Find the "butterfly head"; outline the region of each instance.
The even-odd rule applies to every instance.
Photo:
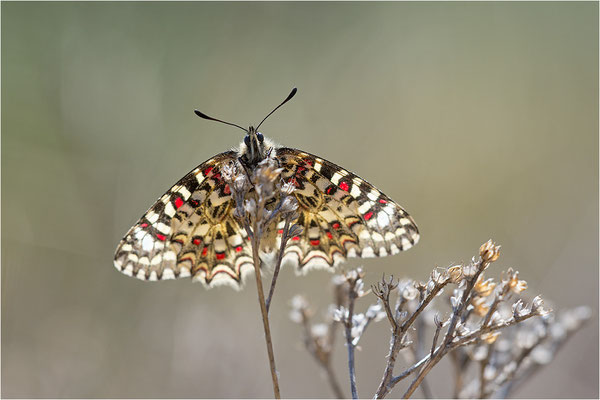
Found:
[[[193,111],[201,118],[214,121],[219,122],[239,128],[246,132],[246,135],[243,142],[240,147],[239,155],[246,165],[248,167],[253,167],[268,156],[270,150],[273,146],[258,130],[264,121],[279,108],[296,95],[297,89],[294,87],[285,100],[271,111],[256,127],[250,126],[247,130],[239,125],[211,117],[197,110]]]
[[[262,133],[258,132],[253,126],[250,126],[245,137],[240,149],[241,156],[248,166],[254,166],[264,159],[267,155],[269,147]]]

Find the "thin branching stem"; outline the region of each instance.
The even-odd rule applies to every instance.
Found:
[[[351,334],[355,300],[356,296],[355,288],[352,283],[349,289],[348,310],[345,322],[345,327],[346,345],[348,353],[348,364],[350,381],[352,398],[354,399],[358,399],[356,384],[355,373],[355,366],[354,353],[355,347],[353,343],[353,339]]]
[[[393,331],[392,343],[387,358],[387,362],[383,377],[379,387],[375,395],[376,399],[384,398],[389,392],[393,386],[393,372],[398,352],[404,347],[402,343],[404,336],[416,319],[448,282],[445,282],[435,287],[434,290],[421,301],[416,311],[405,321],[400,326],[398,323],[392,324]]]
[[[453,313],[448,329],[442,343],[434,353],[432,357],[411,383],[402,398],[408,398],[413,394],[415,390],[421,383],[425,377],[431,370],[441,359],[446,353],[447,347],[453,339],[456,326],[464,310],[469,303],[468,299],[471,297],[473,288],[479,276],[483,271],[483,261],[477,262],[477,269],[474,275],[467,282],[467,287],[464,289],[460,303]]]
[[[289,237],[289,229],[292,217],[290,213],[286,218],[281,239],[281,244],[276,262],[274,271],[268,296],[266,301],[266,305],[267,313],[269,312],[272,298],[283,258],[284,253]]]
[[[273,386],[274,396],[277,400],[281,398],[277,374],[270,330],[270,326],[268,316],[268,312],[266,306],[260,269],[261,263],[259,256],[259,243],[258,236],[254,236],[252,239],[252,249],[257,288],[259,302],[262,316],[263,326],[264,329],[268,355]],[[254,231],[256,233],[256,223]]]

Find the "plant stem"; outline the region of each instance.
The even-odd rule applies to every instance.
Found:
[[[454,337],[454,331],[459,319],[467,305],[473,288],[476,282],[478,277],[483,271],[482,265],[483,261],[480,261],[477,265],[477,271],[474,276],[469,279],[463,293],[460,304],[454,312],[444,339],[442,343],[434,353],[432,353],[430,359],[410,385],[403,396],[403,398],[409,398],[434,366],[438,363],[448,350],[448,346]]]
[[[353,343],[351,334],[352,324],[354,305],[356,294],[354,287],[350,287],[349,292],[348,313],[347,318],[345,322],[345,330],[346,342],[348,353],[348,363],[350,379],[352,398],[354,399],[358,399],[355,377],[355,372],[354,351],[355,347]]]
[[[266,301],[266,309],[268,314],[270,306],[276,283],[281,265],[282,261],[288,238],[288,234],[290,225],[290,219],[289,217],[285,219],[285,224],[281,238],[281,243],[271,283],[269,294]]]
[[[259,241],[256,235],[252,237],[252,247],[254,266],[257,286],[258,298],[261,311],[269,361],[273,386],[274,396],[277,399],[281,399],[278,380],[271,337],[269,322],[268,317],[268,313],[265,301],[260,268],[261,262],[259,256]]]

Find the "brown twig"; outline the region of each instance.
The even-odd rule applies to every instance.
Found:
[[[274,396],[277,400],[281,398],[275,362],[269,323],[268,314],[265,301],[260,268],[261,262],[259,256],[259,248],[260,244],[258,235],[254,235],[252,239],[252,250],[254,265],[257,287],[258,296],[261,312],[269,361],[273,387]],[[256,232],[256,222],[255,222],[253,231]]]
[[[279,272],[287,242],[289,239],[289,229],[293,215],[289,213],[286,217],[282,235],[281,238],[281,243],[277,258],[269,292],[266,302],[266,308],[268,314],[271,302]]]
[[[407,331],[416,319],[448,282],[445,282],[436,286],[420,303],[416,311],[405,321],[400,325],[394,318],[395,324],[392,324],[392,346],[391,346],[388,354],[386,367],[380,384],[375,395],[376,399],[384,398],[389,392],[393,386],[393,371],[398,353],[404,346],[402,342]],[[387,302],[389,308],[389,296],[385,299],[380,297],[385,304]]]
[[[402,398],[408,398],[413,394],[415,390],[421,383],[425,377],[431,370],[441,359],[445,355],[447,346],[448,346],[454,337],[454,332],[460,317],[468,304],[468,300],[471,296],[473,287],[479,276],[485,267],[482,259],[476,265],[477,270],[474,275],[466,281],[467,285],[463,292],[461,299],[453,314],[445,336],[442,343],[434,353],[427,363],[411,383]]]
[[[346,342],[346,345],[348,353],[348,364],[352,398],[354,399],[358,399],[356,384],[354,354],[355,346],[353,343],[352,333],[351,335],[355,301],[357,296],[355,289],[356,280],[352,281],[349,281],[348,303],[347,314],[344,321]]]

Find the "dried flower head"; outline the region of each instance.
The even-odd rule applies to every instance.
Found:
[[[455,284],[460,282],[460,281],[463,277],[463,266],[459,264],[458,265],[454,265],[448,268],[446,272],[449,278],[450,282],[455,283]]]
[[[496,246],[492,240],[490,239],[480,247],[479,254],[484,264],[488,264],[495,261],[499,258],[499,254],[500,246]]]
[[[548,315],[551,311],[551,310],[545,308],[543,300],[540,295],[537,295],[532,301],[532,303],[531,308],[532,312],[540,316],[544,316]]]
[[[473,311],[479,316],[485,316],[488,312],[490,308],[485,297],[474,297],[470,303],[474,306]]]
[[[399,282],[398,285],[399,296],[406,300],[414,300],[418,296],[419,292],[415,286],[415,281],[408,279],[406,279]]]
[[[508,286],[508,289],[515,294],[519,294],[524,291],[527,287],[527,282],[524,280],[519,280],[518,277],[519,272],[515,271],[511,268],[509,268],[506,273],[506,277],[503,279],[503,283]]]
[[[266,198],[273,196],[275,190],[275,186],[279,179],[283,170],[282,168],[277,168],[275,161],[271,158],[266,158],[258,164],[258,166],[252,176],[255,189],[259,196]]]
[[[281,203],[280,210],[281,213],[284,217],[291,213],[294,213],[298,208],[298,203],[295,197],[293,196],[286,196]]]
[[[483,272],[478,278],[475,284],[474,289],[478,296],[486,297],[490,295],[494,289],[496,285],[492,278],[484,280]]]

